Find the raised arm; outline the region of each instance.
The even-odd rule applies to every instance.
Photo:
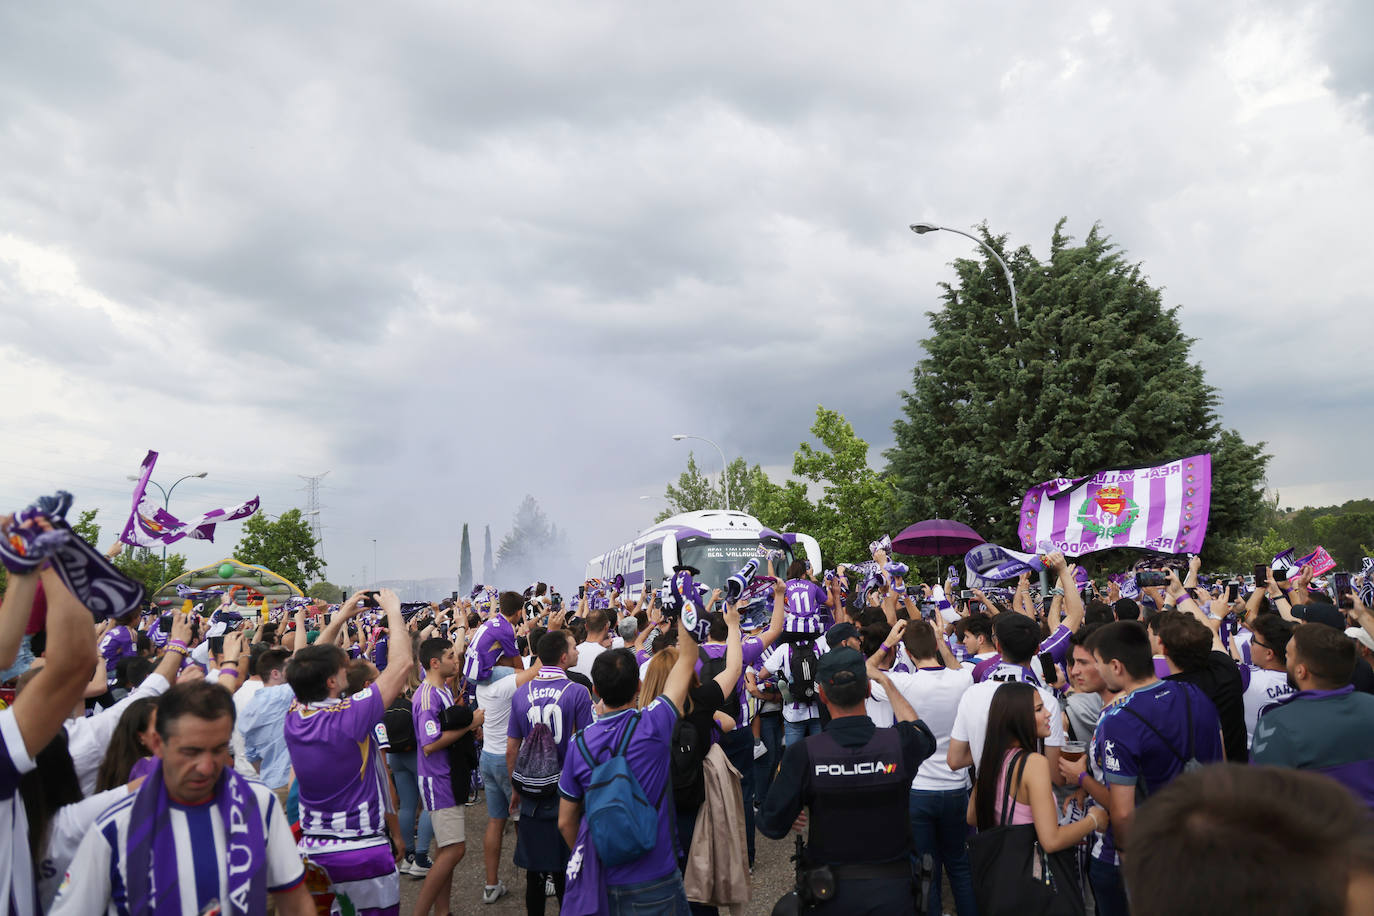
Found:
[[[398,596],[390,589],[382,589],[379,593],[379,603],[386,614],[388,636],[386,668],[379,674],[376,685],[384,705],[389,706],[402,693],[415,662],[413,657],[409,630],[402,614]]]
[[[727,698],[734,690],[739,680],[743,666],[740,624],[740,617],[737,604],[727,602],[724,618],[728,628],[726,663],[724,670],[716,676],[715,681]]]
[[[81,699],[88,673],[98,662],[95,635],[90,613],[66,587],[55,571],[50,568],[40,573],[48,606],[46,664],[15,700],[13,707],[14,717],[28,755],[34,757],[52,740],[77,702]]]
[[[7,668],[15,663],[36,595],[39,576],[38,572],[23,573],[10,573],[0,612],[0,668]],[[12,517],[6,517],[0,524],[0,530],[7,532],[12,523]]]
[[[679,711],[683,709],[698,656],[698,643],[679,617],[678,654],[677,659],[666,680],[663,692]]]
[[[765,648],[772,645],[779,637],[783,631],[785,618],[786,596],[786,586],[782,580],[775,580],[773,587],[774,606],[769,626],[765,632],[759,637],[762,644]]]

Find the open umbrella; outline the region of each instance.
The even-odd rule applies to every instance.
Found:
[[[907,555],[922,556],[936,556],[963,555],[969,550],[985,541],[977,532],[960,522],[943,519],[932,519],[913,524],[892,539],[892,547],[895,552]]]

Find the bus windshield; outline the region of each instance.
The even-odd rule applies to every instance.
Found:
[[[678,544],[679,564],[696,567],[701,572],[696,581],[711,588],[723,588],[729,577],[737,572],[751,558],[758,556],[759,541],[755,540],[709,540],[694,538]],[[775,563],[775,573],[781,578],[794,557],[789,546],[784,560],[779,564]],[[766,575],[767,565],[761,560],[759,574]]]

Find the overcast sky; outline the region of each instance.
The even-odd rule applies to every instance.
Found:
[[[1223,400],[1223,422],[1271,445],[1270,485],[1288,506],[1374,496],[1370,294],[1370,212],[1374,210],[1373,5],[1366,3],[1006,3],[979,3],[21,4],[0,5],[0,389],[5,396],[0,506],[17,507],[61,485],[99,513],[109,535],[127,517],[131,475],[149,447],[162,452],[156,480],[209,471],[177,489],[171,511],[189,515],[260,493],[269,514],[305,504],[299,475],[324,473],[324,551],[333,581],[456,575],[460,524],[471,522],[479,575],[484,523],[499,538],[526,492],[569,534],[573,556],[548,576],[570,587],[586,558],[633,535],[663,504],[639,500],[679,474],[689,448],[669,435],[694,432],[769,468],[786,469],[820,402],[847,415],[880,458],[952,259],[975,254],[973,243],[952,234],[911,235],[910,221],[989,227],[1045,257],[1056,220],[1081,239],[1096,220],[1165,291]],[[227,556],[240,532],[188,550],[195,564]],[[705,469],[719,462],[710,446],[694,444]]]

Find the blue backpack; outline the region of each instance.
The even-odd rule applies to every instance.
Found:
[[[624,756],[629,743],[640,721],[640,711],[635,711],[607,761],[597,763],[591,755],[581,731],[577,733],[575,743],[591,770],[589,784],[584,797],[585,815],[594,847],[602,863],[607,866],[621,866],[640,859],[656,846],[659,816],[657,804],[650,802]]]

